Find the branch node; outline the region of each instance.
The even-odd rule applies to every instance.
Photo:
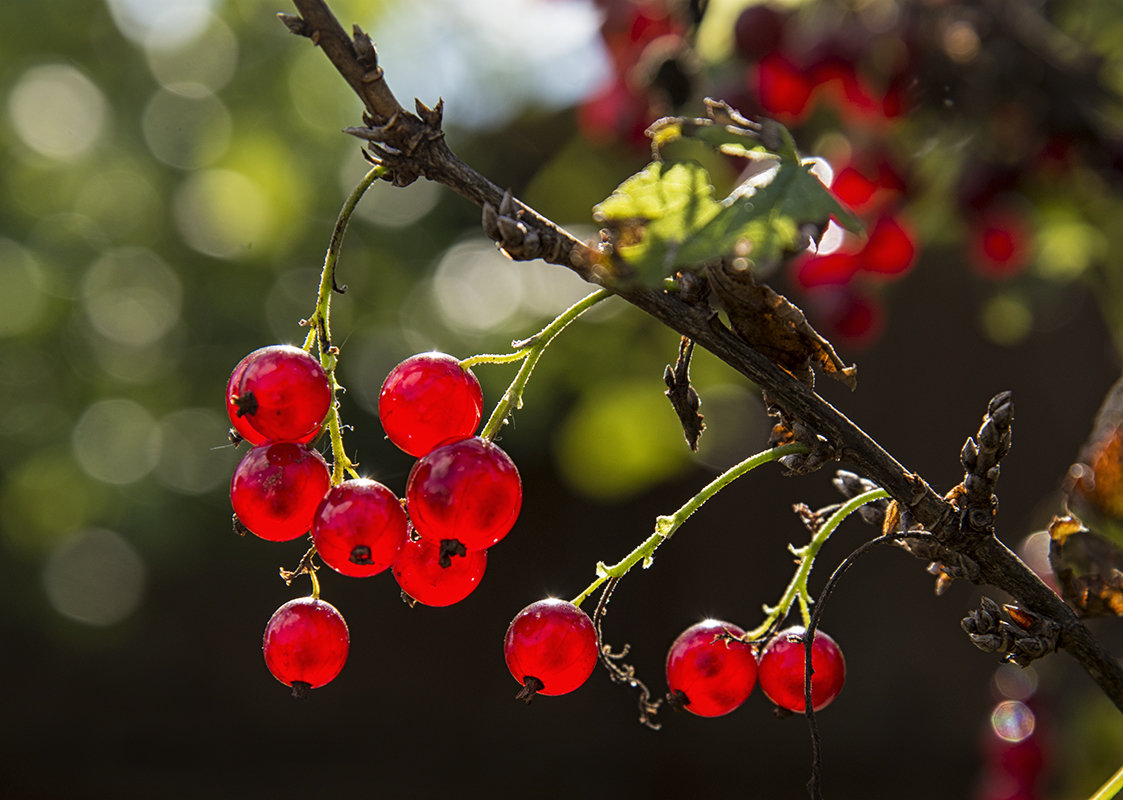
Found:
[[[1008,604],[1001,606],[989,597],[982,597],[979,609],[971,610],[961,622],[961,626],[976,647],[985,652],[1003,653],[1003,661],[1010,662],[1026,667],[1034,660],[1056,651],[1062,626],[1051,619],[1029,611],[1016,605]]]

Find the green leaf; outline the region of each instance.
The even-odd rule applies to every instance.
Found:
[[[641,281],[653,284],[672,271],[680,262],[676,252],[709,224],[722,210],[721,204],[714,198],[709,176],[704,168],[693,162],[672,163],[654,162],[619,186],[611,196],[594,208],[594,218],[617,233],[616,252],[634,271]]]
[[[654,162],[619,186],[610,197],[594,208],[596,220],[614,232],[615,252],[624,267],[619,278],[655,285],[678,269],[696,267],[737,251],[747,251],[749,259],[758,263],[773,263],[802,245],[800,229],[806,224],[825,225],[831,217],[847,230],[861,232],[862,224],[801,161],[788,132],[780,128],[774,153],[779,165],[770,181],[760,186],[741,185],[722,201],[715,200],[709,175],[704,168],[693,162],[666,163]],[[663,133],[672,138],[682,132],[668,122]]]

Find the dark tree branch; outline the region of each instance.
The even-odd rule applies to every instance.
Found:
[[[922,478],[904,467],[848,418],[721,323],[708,306],[695,305],[675,294],[639,286],[608,286],[615,294],[706,349],[768,392],[770,401],[829,441],[841,458],[888,492],[913,521],[932,533],[941,545],[980,566],[979,581],[1006,591],[1027,609],[1056,623],[1061,631],[1058,644],[1073,656],[1116,704],[1123,711],[1123,669],[1082,624],[1074,612],[1013,553],[991,534],[962,537],[958,508],[937,494]],[[369,141],[375,157],[395,171],[395,183],[403,186],[420,176],[444,184],[483,209],[486,229],[515,259],[544,257],[547,261],[570,268],[590,282],[605,285],[598,252],[503,191],[458,158],[449,148],[440,129],[440,103],[434,110],[417,103],[418,115],[403,109],[387,86],[368,35],[355,28],[355,37],[348,36],[322,0],[293,0],[301,17],[280,16],[292,32],[309,38],[321,49],[363,102],[365,126],[347,131]]]

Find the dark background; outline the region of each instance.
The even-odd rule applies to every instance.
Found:
[[[600,668],[579,692],[522,706],[502,660],[502,633],[518,609],[547,594],[573,598],[591,581],[596,561],[615,562],[723,467],[765,446],[768,424],[756,394],[722,366],[700,355],[694,371],[709,424],[699,459],[690,456],[661,397],[663,365],[674,358],[677,338],[624,307],[572,328],[547,353],[502,444],[520,466],[526,499],[516,530],[493,550],[480,589],[455,608],[407,608],[388,574],[360,581],[321,571],[323,595],[345,615],[351,631],[350,659],[338,679],[299,703],[263,667],[259,637],[272,610],[308,586],[286,587],[275,572],[300,560],[302,543],[273,544],[232,534],[225,481],[239,454],[223,442],[220,395],[232,364],[257,345],[304,336],[296,321],[311,311],[317,266],[339,203],[360,173],[353,143],[337,132],[358,112],[321,57],[274,22],[270,3],[212,4],[214,19],[239,42],[232,75],[215,91],[230,115],[228,142],[219,154],[168,164],[142,122],[157,86],[142,46],[120,33],[123,3],[7,4],[0,13],[0,90],[8,101],[0,128],[8,153],[0,190],[0,264],[20,304],[6,303],[0,369],[4,422],[0,445],[0,794],[14,798],[340,797],[368,791],[398,797],[802,797],[810,766],[809,734],[801,718],[777,719],[759,691],[736,713],[710,721],[662,710],[659,733],[639,726],[632,691],[612,684]],[[856,393],[820,378],[822,394],[940,492],[960,481],[958,451],[996,392],[1013,389],[1017,422],[1000,483],[999,535],[1014,548],[1061,510],[1060,484],[1120,366],[1109,307],[1119,266],[1109,247],[1063,281],[1036,263],[1010,283],[990,281],[965,266],[951,216],[928,194],[915,205],[922,255],[907,275],[875,290],[886,311],[882,330],[858,343],[832,337],[845,358],[861,365]],[[849,674],[844,692],[820,717],[828,797],[974,797],[997,756],[990,723],[997,659],[974,649],[958,627],[980,590],[957,583],[938,599],[922,562],[888,547],[859,560],[830,600],[822,623],[846,651]],[[790,506],[836,502],[827,471],[796,480],[768,465],[704,506],[658,553],[653,568],[628,574],[613,597],[604,632],[659,694],[666,647],[683,628],[707,615],[754,627],[762,604],[775,602],[792,574],[787,545],[807,539]],[[348,449],[369,473],[401,492],[410,463],[384,441],[370,402],[390,365],[423,346],[456,353],[499,352],[549,318],[524,306],[493,329],[473,330],[440,318],[424,284],[446,247],[478,233],[477,210],[443,189],[431,211],[406,228],[356,220],[340,266],[350,290],[336,305]],[[584,144],[570,109],[532,110],[492,130],[453,129],[454,144],[485,172],[569,224],[644,161],[641,153]],[[1037,734],[1045,762],[1040,797],[1087,798],[1118,766],[1123,739],[1118,713],[1068,657],[1058,654],[1035,665]],[[44,154],[20,133],[15,99],[20,80],[42,64],[67,64],[100,85],[109,122],[87,153]],[[97,259],[124,246],[157,254],[180,282],[175,324],[141,344],[108,335],[87,276]],[[266,220],[225,253],[209,252],[184,232],[182,186],[197,173],[218,168],[256,180]],[[603,452],[581,457],[581,410],[600,397],[638,389],[655,400],[636,413],[645,458],[614,475]],[[131,480],[115,480],[86,455],[87,409],[107,399],[134,402],[161,443],[135,445],[117,428],[104,433],[102,448],[154,463]],[[1005,291],[1032,311],[1028,329],[1005,338],[979,322],[986,305]],[[854,518],[823,548],[811,590],[872,531]],[[392,12],[352,1],[335,7],[342,20],[374,26]],[[133,308],[142,330],[161,329],[145,316],[162,307],[140,296],[116,300],[119,321]],[[487,406],[497,398],[514,370],[480,366]],[[1087,200],[1077,190],[1050,194],[1051,205],[1084,220]],[[122,613],[97,612],[123,582],[139,585]],[[1109,620],[1094,627],[1113,651],[1123,653],[1123,628]],[[73,550],[95,530],[112,532],[109,550]],[[312,93],[331,113],[310,122],[300,95]],[[606,469],[604,492],[573,478]],[[188,428],[172,424],[184,408],[203,414]],[[52,590],[61,579],[74,590],[61,607]],[[205,126],[184,142],[217,134]]]

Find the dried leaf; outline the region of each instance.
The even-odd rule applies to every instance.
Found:
[[[813,364],[832,377],[839,380],[853,390],[856,386],[857,367],[845,365],[835,352],[831,344],[811,327],[801,310],[766,285],[756,283],[749,270],[734,270],[724,263],[706,269],[711,287],[728,315],[732,328],[754,348],[807,385],[814,386]]]
[[[677,360],[673,368],[669,364],[665,369],[664,380],[668,388],[665,393],[670,400],[683,428],[684,435],[691,450],[697,452],[699,439],[705,428],[703,416],[699,411],[701,401],[697,392],[690,383],[689,367],[694,345],[694,341],[683,335],[680,342]]]

